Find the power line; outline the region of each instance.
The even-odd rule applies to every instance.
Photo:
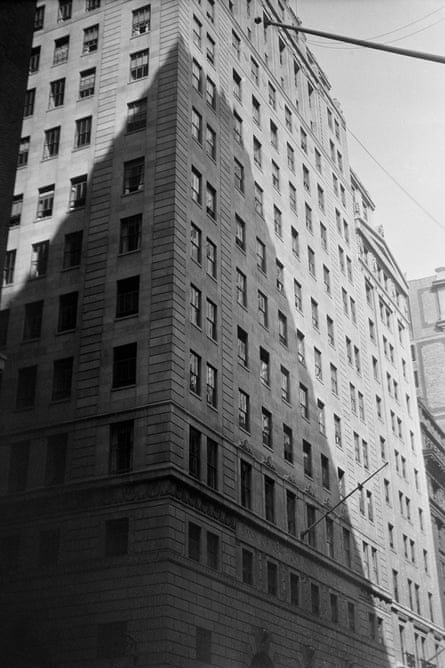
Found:
[[[348,132],[353,138],[367,154],[380,168],[402,192],[432,221],[445,232],[445,224],[439,220],[433,215],[421,204],[417,201],[405,187],[401,185],[393,175],[377,160],[352,131],[348,125]]]
[[[369,37],[367,39],[371,40],[386,36],[394,33],[416,24],[444,9],[445,5],[407,24],[398,27],[390,31]],[[326,48],[344,50],[355,50],[361,47],[349,46],[342,46],[338,45],[334,46],[329,46],[317,40],[311,40],[309,44]],[[442,18],[426,27],[419,29],[419,30],[391,41],[384,43],[389,44],[399,41],[435,26],[445,19]]]

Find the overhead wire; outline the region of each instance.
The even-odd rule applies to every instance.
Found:
[[[386,32],[375,35],[366,40],[372,40],[387,36],[414,25],[445,9],[445,4],[443,6],[413,21]],[[318,46],[324,48],[347,50],[361,48],[354,46],[326,45],[325,42],[311,39],[308,44]],[[444,20],[443,18],[414,32],[391,41],[384,43],[389,44],[399,41],[433,27]]]
[[[386,175],[426,216],[445,232],[445,223],[440,221],[432,214],[402,185],[400,183],[379,161],[358,138],[348,125],[348,132],[366,153],[380,168]]]

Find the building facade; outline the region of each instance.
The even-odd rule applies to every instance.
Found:
[[[164,0],[64,0],[39,5],[14,196],[24,204],[11,218],[2,301],[2,339],[7,358],[1,398],[1,560],[6,613],[2,625],[2,651],[11,665],[110,666],[318,667],[440,665],[442,622],[426,484],[407,336],[407,286],[382,237],[353,204],[373,210],[368,194],[349,168],[345,122],[325,76],[301,37],[268,29],[253,21],[266,8],[273,18],[298,23],[292,3]]]
[[[410,281],[409,286],[411,321],[412,355],[418,394],[426,405],[441,429],[445,429],[445,279],[445,268],[441,267],[436,270],[436,275]]]

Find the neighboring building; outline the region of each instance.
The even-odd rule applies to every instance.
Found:
[[[436,549],[436,556],[442,603],[442,610],[445,611],[445,434],[437,424],[430,412],[421,399],[418,400],[419,406],[423,447],[423,453],[425,461],[431,511],[433,523],[433,532]]]
[[[407,286],[381,235],[352,204],[373,203],[349,168],[345,123],[326,78],[303,39],[253,22],[264,5],[274,18],[298,22],[290,3],[172,0],[62,0],[38,5],[33,65],[27,89],[35,91],[33,106],[26,106],[15,192],[24,201],[20,216],[11,219],[2,307],[2,340],[7,357],[0,407],[0,500],[3,610],[0,653],[10,666],[121,666],[249,668],[331,668],[416,666],[425,668],[442,643],[442,617],[407,331]],[[354,488],[387,463],[366,485]]]
[[[11,208],[22,117],[22,112],[28,74],[28,65],[33,33],[33,25],[35,6],[35,0],[24,0],[20,2],[13,0],[4,0],[0,5],[0,191],[0,276],[3,276],[3,265],[9,222],[9,213]]]
[[[411,320],[412,355],[415,372],[416,384],[418,393],[441,428],[445,430],[445,268],[441,267],[436,270],[436,275],[415,280],[409,281],[409,289]]]

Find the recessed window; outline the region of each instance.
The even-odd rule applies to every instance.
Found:
[[[73,330],[75,329],[77,320],[78,296],[78,292],[72,292],[59,296],[58,332]]]
[[[29,74],[31,74],[38,71],[40,62],[40,57],[41,47],[37,46],[32,48],[31,54],[29,62]]]
[[[116,300],[116,318],[125,317],[131,315],[137,314],[139,309],[139,276],[134,276],[123,279],[117,281]]]
[[[51,399],[54,401],[64,400],[70,398],[72,386],[73,360],[72,356],[69,358],[55,360],[53,366],[53,375],[52,394]]]
[[[134,132],[142,129],[146,127],[147,115],[147,98],[143,98],[127,104],[127,123],[126,128],[127,132]]]
[[[40,278],[46,275],[47,271],[49,248],[49,240],[32,244],[31,260],[30,275],[30,279],[35,279]]]
[[[98,47],[99,29],[99,25],[95,25],[84,29],[83,49],[81,53],[85,54],[91,53],[97,51]]]
[[[17,164],[18,168],[27,165],[28,161],[30,144],[30,136],[26,137],[22,137],[20,140],[18,156]]]
[[[25,95],[24,108],[24,118],[32,115],[34,111],[35,93],[36,89],[34,88],[26,91]]]
[[[58,22],[63,22],[70,19],[72,15],[72,0],[59,0],[58,15]]]
[[[50,435],[47,440],[45,474],[45,485],[50,486],[63,483],[65,479],[66,467],[66,461],[67,441],[68,435],[65,433]]]
[[[125,195],[138,192],[144,189],[144,156],[124,163],[123,193]]]
[[[94,95],[95,90],[96,68],[91,68],[80,72],[79,93],[79,98],[83,99]]]
[[[142,214],[138,214],[136,215],[121,219],[120,224],[119,253],[123,254],[135,251],[140,248],[141,240]]]
[[[68,60],[69,50],[69,37],[68,35],[55,40],[54,44],[53,65],[57,65],[65,62]]]
[[[38,204],[37,209],[37,218],[39,219],[51,216],[53,212],[54,198],[54,185],[51,185],[39,188]]]
[[[190,357],[189,380],[189,387],[190,391],[199,396],[201,395],[201,357],[193,351],[190,351]]]
[[[106,521],[105,526],[105,556],[116,556],[123,555],[128,553],[129,523],[128,517],[124,517],[122,518],[114,519]]]
[[[134,420],[125,421],[114,423],[110,425],[110,441],[109,464],[109,472],[112,474],[119,474],[128,472],[132,469],[134,430]]]
[[[3,285],[9,285],[13,283],[14,279],[15,266],[16,258],[16,249],[6,251],[5,255],[5,259],[3,275]]]
[[[135,81],[148,76],[149,72],[149,50],[145,49],[140,51],[130,54],[130,81]]]
[[[42,158],[45,160],[57,156],[59,151],[60,137],[61,128],[58,126],[45,131],[44,140],[43,154]]]
[[[250,420],[250,402],[249,395],[240,389],[239,392],[239,426],[249,432]]]
[[[150,31],[151,25],[151,5],[146,5],[137,9],[132,11],[132,28],[131,33],[132,37],[144,34]]]
[[[124,345],[118,346],[113,349],[113,375],[112,384],[113,388],[119,388],[127,386],[134,385],[136,381],[137,347],[136,342]]]
[[[39,338],[41,334],[43,307],[44,303],[42,299],[38,301],[32,302],[25,305],[25,310],[23,334],[23,340],[25,341]]]
[[[81,230],[76,232],[65,235],[65,239],[63,255],[63,269],[66,269],[80,265],[82,252],[82,242],[83,234]]]
[[[23,194],[18,194],[13,197],[11,212],[9,223],[9,226],[12,227],[20,225],[23,205]]]
[[[91,142],[92,118],[93,117],[89,116],[81,119],[76,120],[75,125],[75,133],[74,148],[80,148],[89,145]]]
[[[81,176],[73,178],[71,180],[69,207],[71,209],[75,209],[79,208],[84,207],[86,202],[87,184],[87,174]]]
[[[34,28],[33,26],[34,31],[42,29],[44,25],[45,5],[41,5],[37,7],[36,8],[34,18]]]

